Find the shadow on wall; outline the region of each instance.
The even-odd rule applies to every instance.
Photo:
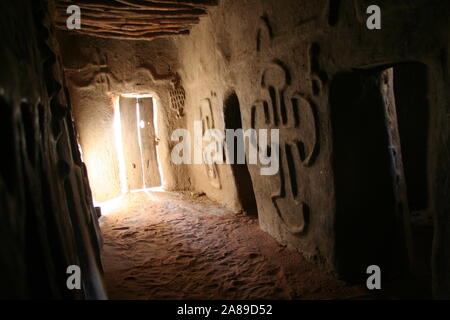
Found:
[[[382,97],[377,82],[378,72],[371,73],[356,72],[337,75],[332,83],[330,95],[331,113],[333,129],[334,170],[335,174],[337,207],[336,216],[336,247],[337,265],[339,273],[349,280],[362,281],[366,275],[366,268],[373,264],[379,265],[382,270],[392,270],[392,245],[395,235],[395,201],[390,172],[390,160],[388,150],[388,135],[385,123]]]
[[[418,63],[397,64],[388,70],[383,68],[338,74],[334,79],[331,87],[330,100],[333,129],[334,168],[336,185],[336,255],[338,272],[347,280],[362,281],[367,278],[366,270],[369,265],[379,265],[388,279],[414,277],[422,294],[431,294],[431,244],[433,235],[432,220],[428,207],[427,147],[429,110],[427,95],[428,88],[426,66]]]
[[[231,167],[235,182],[240,203],[244,211],[249,215],[257,217],[257,206],[254,192],[253,185],[247,163],[243,164],[238,164],[237,147],[240,144],[244,146],[246,145],[243,137],[241,142],[237,140],[242,138],[236,137],[234,143],[234,163]],[[227,96],[224,102],[224,111],[225,129],[231,129],[235,130],[242,129],[242,120],[239,100],[235,92],[231,91]]]

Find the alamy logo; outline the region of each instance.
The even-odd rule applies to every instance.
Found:
[[[81,268],[76,265],[72,265],[67,268],[67,269],[66,273],[71,275],[68,278],[66,282],[67,288],[70,290],[81,290]]]
[[[66,25],[69,30],[80,30],[81,28],[81,10],[79,6],[75,5],[72,5],[67,8],[67,14],[70,15],[66,21]]]
[[[368,267],[366,272],[367,274],[371,274],[367,280],[366,284],[368,289],[371,290],[380,290],[381,288],[381,268],[376,265],[372,265]]]
[[[369,30],[381,29],[381,8],[377,5],[372,5],[367,8],[367,9],[366,13],[370,15],[367,20],[366,25]]]
[[[225,134],[219,129],[210,129],[204,130],[202,121],[194,121],[194,139],[191,138],[191,133],[185,129],[177,129],[172,133],[171,140],[179,143],[172,149],[171,158],[173,163],[177,165],[184,164],[242,164],[261,165],[260,174],[266,176],[278,174],[279,169],[279,129],[274,129],[270,130],[266,129],[254,130],[256,129],[249,129],[245,131],[241,129],[236,130],[228,129]],[[246,140],[248,143],[248,160],[246,160],[246,149],[245,151]],[[269,141],[269,133],[270,135],[270,144]]]

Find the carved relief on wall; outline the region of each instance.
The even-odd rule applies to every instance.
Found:
[[[277,184],[272,183],[273,189],[271,195],[271,201],[281,221],[288,231],[294,234],[304,234],[307,230],[311,209],[307,201],[311,198],[308,170],[314,164],[319,151],[319,127],[317,105],[314,101],[315,96],[320,95],[325,75],[320,72],[317,55],[319,51],[318,46],[314,44],[309,49],[310,66],[310,92],[301,92],[292,85],[292,75],[288,67],[281,61],[273,58],[266,66],[261,76],[261,99],[254,102],[251,108],[251,127],[255,129],[279,129],[280,135],[279,157],[280,167]],[[268,39],[272,43],[273,35],[267,18],[264,18],[257,37],[257,48],[259,52],[262,47],[262,39]]]
[[[214,118],[212,110],[212,104],[210,99],[205,99],[200,102],[200,117],[202,124],[202,137],[204,137],[206,131],[211,129],[215,129],[215,125]],[[222,187],[217,165],[216,163],[210,164],[205,163],[204,166],[206,174],[211,185],[212,186],[217,189],[221,189]]]
[[[186,96],[185,91],[181,83],[181,78],[177,75],[176,74],[172,80],[172,87],[169,91],[170,101],[171,105],[171,109],[176,113],[176,118],[180,118],[184,116],[184,112]]]
[[[112,68],[107,54],[97,49],[92,55],[89,60],[83,65],[78,68],[65,67],[64,70],[68,79],[74,87],[82,89],[88,89],[100,86],[100,89],[104,92],[108,92],[116,90],[120,88],[126,88],[130,84],[141,79],[153,82],[166,81],[175,84],[175,89],[179,89],[179,76],[170,71],[165,73],[160,73],[154,65],[146,63],[138,66],[136,68],[131,74],[134,74],[132,79],[125,78],[124,75]]]
[[[82,89],[88,89],[99,85],[103,92],[108,92],[120,82],[112,73],[108,65],[108,58],[106,54],[102,53],[97,49],[95,53],[93,53],[90,61],[78,68],[63,67],[68,79],[74,87]]]

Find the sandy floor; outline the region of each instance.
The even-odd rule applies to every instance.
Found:
[[[366,290],[356,286],[351,286],[328,275],[304,259],[297,253],[279,245],[268,235],[259,229],[257,220],[241,215],[237,215],[222,207],[216,205],[204,197],[191,198],[181,194],[154,192],[128,195],[115,205],[115,209],[102,208],[107,215],[101,218],[101,225],[104,235],[103,259],[106,283],[110,299],[150,299],[154,300],[175,299],[339,299],[362,298],[367,296]]]

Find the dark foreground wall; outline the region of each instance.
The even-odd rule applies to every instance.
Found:
[[[84,164],[81,162],[72,121],[70,106],[61,80],[58,59],[54,53],[58,50],[52,43],[52,36],[44,25],[45,15],[45,3],[34,0],[0,1],[0,34],[2,41],[0,49],[0,148],[2,157],[0,171],[0,298],[76,299],[105,298],[101,277],[96,218]],[[66,286],[67,276],[66,272],[69,265],[79,265],[82,271],[82,290],[69,291]]]

